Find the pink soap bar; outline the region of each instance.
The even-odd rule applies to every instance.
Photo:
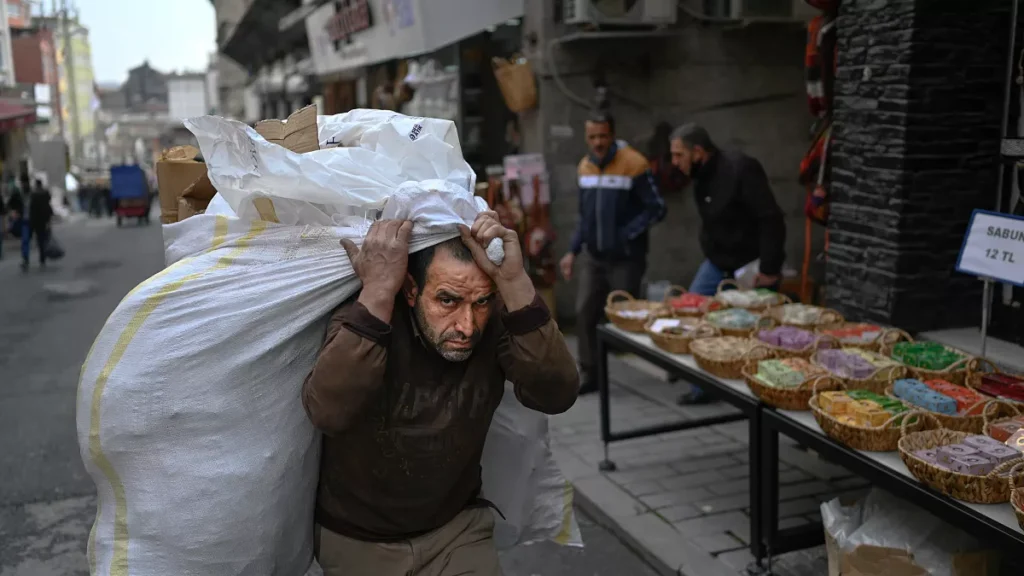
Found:
[[[979,455],[987,458],[993,461],[997,464],[1001,464],[1008,461],[1021,458],[1021,453],[1004,445],[995,444],[978,447]]]
[[[989,473],[994,469],[995,463],[985,457],[973,455],[964,455],[952,457],[950,469],[956,472],[964,474],[981,476]]]
[[[920,459],[930,464],[945,468],[945,465],[937,461],[937,454],[935,449],[924,449],[913,452],[913,454]]]
[[[937,449],[936,457],[938,461],[948,466],[952,465],[952,459],[957,457],[968,456],[978,456],[978,451],[971,447],[960,444],[953,444],[955,445],[942,446]]]
[[[965,438],[963,444],[979,450],[986,446],[996,446],[1005,447],[1005,445],[994,439],[988,436],[976,435]]]

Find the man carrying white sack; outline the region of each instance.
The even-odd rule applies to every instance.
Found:
[[[490,503],[482,498],[480,460],[487,432],[508,380],[513,384],[517,398],[526,407],[550,414],[562,413],[574,404],[580,386],[576,365],[557,326],[526,273],[516,233],[501,226],[494,212],[485,212],[460,237],[409,255],[410,222],[386,221],[374,223],[360,248],[347,239],[342,242],[364,287],[360,293],[334,311],[320,355],[303,388],[303,403],[313,424],[325,434],[316,515],[316,554],[326,576],[500,575],[493,538],[494,519]],[[500,266],[491,263],[484,248],[495,238],[501,238],[506,256]]]

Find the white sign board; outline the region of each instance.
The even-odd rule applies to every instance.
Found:
[[[1024,287],[1024,218],[1016,216],[981,210],[975,210],[971,218],[956,267],[957,271],[985,278],[990,278]]]

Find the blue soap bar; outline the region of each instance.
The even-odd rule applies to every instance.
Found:
[[[931,392],[931,389],[927,387],[924,383],[914,379],[901,379],[895,381],[893,391],[897,397],[913,402],[914,397],[920,397],[923,392]]]
[[[922,396],[919,401],[911,401],[915,404],[927,410],[941,414],[952,415],[957,414],[957,405],[955,400],[942,394],[933,391],[931,394]]]

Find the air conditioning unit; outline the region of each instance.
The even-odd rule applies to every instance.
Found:
[[[729,0],[729,6],[730,16],[735,19],[751,21],[777,21],[781,22],[798,21],[808,21],[822,12],[812,6],[805,0]]]
[[[677,17],[677,0],[563,0],[563,22],[567,24],[582,25],[654,26],[675,24]]]

